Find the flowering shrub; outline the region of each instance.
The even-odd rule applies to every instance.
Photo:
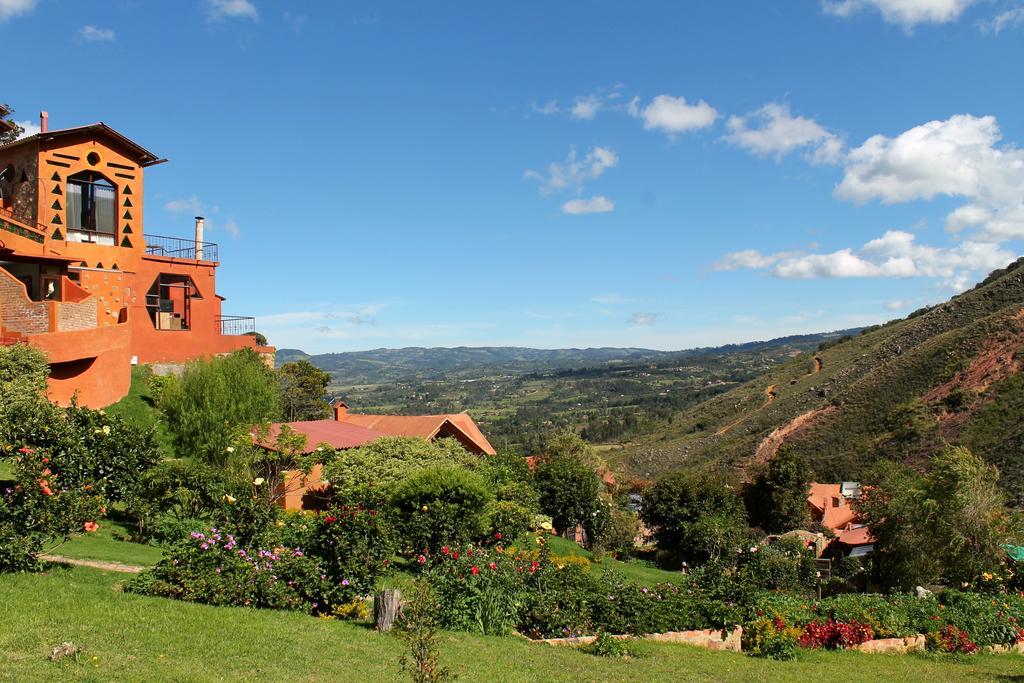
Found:
[[[830,619],[824,622],[816,620],[807,625],[799,639],[800,646],[808,648],[821,649],[845,649],[873,639],[874,633],[869,625],[858,622],[843,623]]]
[[[537,571],[539,563],[505,552],[498,546],[492,549],[469,546],[454,548],[443,546],[438,554],[430,558],[425,577],[437,595],[441,607],[440,622],[442,626],[456,630],[475,631],[492,635],[506,635],[517,625],[523,604],[527,576]],[[427,556],[419,555],[417,560],[427,564]]]
[[[390,561],[394,551],[394,546],[392,534],[377,512],[359,507],[348,508],[342,507],[307,518],[310,527],[307,552],[319,559],[324,575],[332,587],[332,601],[338,604],[353,601],[372,592],[380,578],[390,571]]]
[[[749,624],[744,628],[742,639],[743,650],[753,656],[781,660],[789,660],[796,657],[796,650],[801,633],[799,628],[788,626],[779,616],[770,619],[766,617],[760,618]]]
[[[22,446],[15,461],[16,483],[0,491],[0,572],[29,571],[38,568],[37,556],[47,543],[61,541],[73,533],[90,530],[105,508],[103,498],[96,493],[91,485],[68,487],[50,467],[50,456]]]
[[[331,612],[334,595],[330,584],[315,558],[308,557],[300,548],[247,549],[240,546],[232,534],[213,528],[205,532],[192,532],[189,537],[171,548],[162,561],[127,584],[126,590],[145,594],[210,604],[300,610],[316,614]]]
[[[979,650],[978,646],[971,640],[966,632],[950,624],[948,624],[940,630],[929,632],[926,636],[926,648],[930,651],[961,654],[974,654]]]

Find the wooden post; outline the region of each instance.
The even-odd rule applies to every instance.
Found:
[[[385,589],[376,593],[374,597],[374,621],[375,627],[378,631],[385,632],[392,629],[396,620],[400,616],[402,603],[400,590],[395,589]]]

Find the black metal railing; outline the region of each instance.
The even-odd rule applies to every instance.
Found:
[[[144,234],[147,254],[176,258],[219,262],[218,244],[209,242],[198,242],[194,240],[156,235]]]
[[[218,316],[217,321],[220,326],[222,335],[251,335],[255,334],[255,318],[250,316]]]

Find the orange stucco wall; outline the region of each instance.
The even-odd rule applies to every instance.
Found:
[[[67,332],[33,335],[27,338],[30,344],[46,352],[51,362],[51,375],[48,387],[48,394],[51,400],[66,406],[76,394],[81,405],[96,408],[105,406],[117,401],[128,392],[131,380],[130,345],[130,332],[127,324]]]

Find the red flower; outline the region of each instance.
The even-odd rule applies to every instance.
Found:
[[[451,552],[448,546],[445,546],[441,548],[441,552],[445,555],[447,555]]]
[[[497,566],[495,562],[491,562],[488,564],[488,568],[492,570],[496,570],[497,568]]]
[[[452,553],[452,557],[457,560],[460,556],[459,551],[458,553],[457,551]]]
[[[18,449],[18,452],[27,455],[34,453],[34,450],[26,446],[25,446]]]
[[[496,532],[495,534],[495,538],[498,540],[500,540],[502,539],[502,535],[500,532]]]
[[[425,564],[427,560],[428,559],[422,554],[417,556],[417,562],[421,565]]]
[[[479,569],[476,565],[472,566],[471,571],[472,574],[475,575],[479,574]]]
[[[337,519],[334,515],[328,515],[328,516],[324,518],[324,522],[329,525],[334,523],[338,520]]]

